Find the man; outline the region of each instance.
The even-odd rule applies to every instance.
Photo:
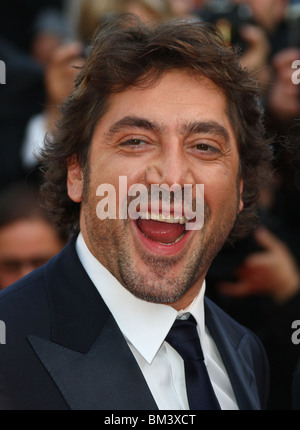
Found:
[[[184,370],[184,361],[166,338],[175,320],[183,321],[192,315],[197,325],[197,346],[201,342],[205,362],[204,371],[213,388],[214,407],[224,409],[260,409],[266,406],[268,387],[268,367],[262,345],[250,332],[233,321],[205,297],[205,275],[212,260],[229,235],[233,238],[245,231],[253,219],[253,207],[260,184],[268,167],[270,156],[269,144],[264,139],[255,83],[241,70],[236,56],[213,29],[206,25],[177,22],[149,27],[124,18],[107,26],[96,36],[89,58],[77,78],[75,88],[64,108],[64,116],[57,133],[44,151],[45,181],[43,188],[49,207],[58,223],[71,226],[75,235],[67,247],[46,265],[7,290],[0,298],[0,318],[7,326],[7,343],[0,348],[0,405],[5,409],[191,409],[211,408],[193,404]],[[170,191],[169,217],[151,193],[156,184]],[[191,204],[181,205],[175,190],[192,190]],[[146,203],[138,197],[143,194],[146,188]],[[204,209],[201,197],[201,185],[204,189]],[[183,192],[181,200],[188,204],[189,200]],[[201,384],[195,391],[196,398],[202,388]],[[206,399],[206,393],[200,396],[199,403]]]
[[[0,192],[0,290],[5,288],[14,283],[38,267],[44,264],[60,251],[67,242],[67,237],[63,232],[59,232],[49,219],[45,210],[41,207],[39,194],[35,187],[28,184],[18,183],[13,183]]]

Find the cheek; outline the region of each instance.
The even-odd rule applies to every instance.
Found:
[[[96,161],[91,167],[91,176],[92,181],[98,185],[103,183],[111,184],[115,186],[119,183],[119,178],[126,176],[128,181],[129,186],[133,184],[142,182],[145,176],[145,172],[147,168],[147,161],[142,158],[144,157],[127,157],[116,154],[117,155],[103,156]]]
[[[131,195],[138,196],[135,186],[137,184],[143,184],[144,173],[135,171],[137,170],[133,167],[130,169],[124,169],[120,170],[116,168],[104,169],[99,166],[96,169],[94,165],[92,177],[90,177],[89,190],[89,208],[97,213],[102,210],[109,212],[114,219],[124,216],[122,211],[126,209],[131,197],[129,195],[129,188],[131,192]]]
[[[236,207],[238,203],[237,200],[237,195],[238,189],[236,180],[232,177],[225,174],[223,175],[212,175],[211,180],[204,181],[204,198],[206,203],[211,211],[216,210],[221,212],[233,207],[237,208]]]

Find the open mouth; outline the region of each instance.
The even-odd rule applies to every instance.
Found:
[[[170,246],[179,243],[183,239],[187,232],[185,226],[188,221],[185,216],[177,216],[171,215],[165,216],[162,214],[155,214],[147,212],[143,212],[140,216],[141,217],[136,220],[136,224],[140,232],[148,239],[159,244],[164,245]]]

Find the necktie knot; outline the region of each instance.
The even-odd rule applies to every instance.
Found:
[[[176,319],[171,329],[166,338],[166,340],[181,356],[185,360],[204,360],[204,358],[197,330],[196,323],[194,318],[191,314],[188,319]]]

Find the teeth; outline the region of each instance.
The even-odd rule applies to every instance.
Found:
[[[177,239],[176,240],[174,243],[175,245],[177,243],[183,238],[184,234],[183,234]],[[170,244],[168,245],[170,245],[174,244],[172,243]]]
[[[168,243],[156,242],[162,245],[164,245],[168,246],[173,245],[179,242],[184,236],[184,234],[182,234],[179,238],[175,240],[176,241],[172,243]],[[143,232],[141,233],[146,237],[147,237]]]
[[[143,219],[152,220],[162,222],[175,224],[174,223],[184,224],[188,221],[186,217],[185,216],[177,217],[179,216],[174,217],[174,215],[167,215],[154,213],[150,213],[148,211],[144,212],[140,212],[140,218]]]
[[[165,243],[157,242],[157,243],[168,246],[173,245],[177,243],[183,238],[184,234],[182,235],[177,239],[176,238],[175,242],[171,243]]]

